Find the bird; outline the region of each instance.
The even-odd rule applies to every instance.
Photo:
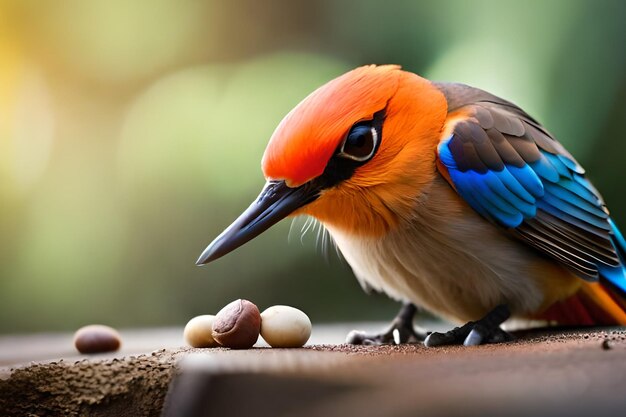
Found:
[[[403,305],[388,329],[378,334],[351,331],[347,343],[370,344],[422,342],[428,347],[459,344],[469,346],[510,341],[514,337],[501,326],[509,317],[562,325],[626,325],[626,242],[596,188],[585,175],[585,170],[545,127],[518,106],[481,89],[458,83],[434,82],[394,65],[365,65],[352,70],[319,87],[292,109],[277,126],[263,154],[261,166],[267,183],[252,204],[203,251],[196,264],[205,265],[238,248],[284,218],[302,215],[313,217],[323,225],[364,289],[385,293]],[[414,327],[415,312],[423,310],[460,325],[446,332],[425,332]]]

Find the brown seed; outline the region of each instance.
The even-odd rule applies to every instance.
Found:
[[[220,345],[235,349],[246,349],[252,347],[256,342],[260,334],[261,320],[260,313],[256,305],[247,300],[239,299],[228,304],[217,313],[213,325],[213,329],[212,336]]]
[[[77,330],[74,336],[74,345],[79,352],[87,354],[94,353],[112,352],[118,350],[121,344],[121,337],[117,331],[109,326],[101,325],[88,325]]]

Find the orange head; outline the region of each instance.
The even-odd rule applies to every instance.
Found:
[[[308,96],[285,117],[274,132],[263,157],[262,168],[268,183],[256,202],[208,247],[197,262],[203,264],[221,256],[254,237],[281,219],[292,214],[309,214],[330,227],[359,235],[377,236],[386,232],[410,214],[422,189],[435,176],[435,151],[447,113],[447,105],[443,94],[427,80],[392,65],[379,66],[371,65],[358,68],[331,81]]]

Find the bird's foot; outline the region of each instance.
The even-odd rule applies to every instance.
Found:
[[[425,339],[426,334],[416,331],[413,325],[413,317],[418,309],[412,303],[405,303],[399,313],[392,322],[390,327],[385,332],[378,334],[372,334],[356,330],[349,332],[345,343],[357,345],[379,345],[390,344],[413,343],[421,342]]]
[[[490,312],[483,318],[474,322],[469,322],[460,327],[457,327],[445,333],[434,332],[428,335],[424,341],[425,346],[430,347],[447,345],[462,344],[466,346],[475,346],[490,343],[499,343],[514,340],[513,336],[500,328],[500,324],[507,320],[510,316],[510,310],[504,305],[500,305]]]

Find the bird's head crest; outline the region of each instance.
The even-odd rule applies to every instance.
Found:
[[[314,91],[294,108],[280,123],[273,134],[263,156],[262,167],[266,178],[273,180],[284,180],[290,187],[295,187],[321,175],[324,171],[329,161],[352,127],[360,121],[372,120],[377,112],[384,111],[390,98],[395,94],[403,71],[396,65],[370,65],[357,68],[331,81]]]

